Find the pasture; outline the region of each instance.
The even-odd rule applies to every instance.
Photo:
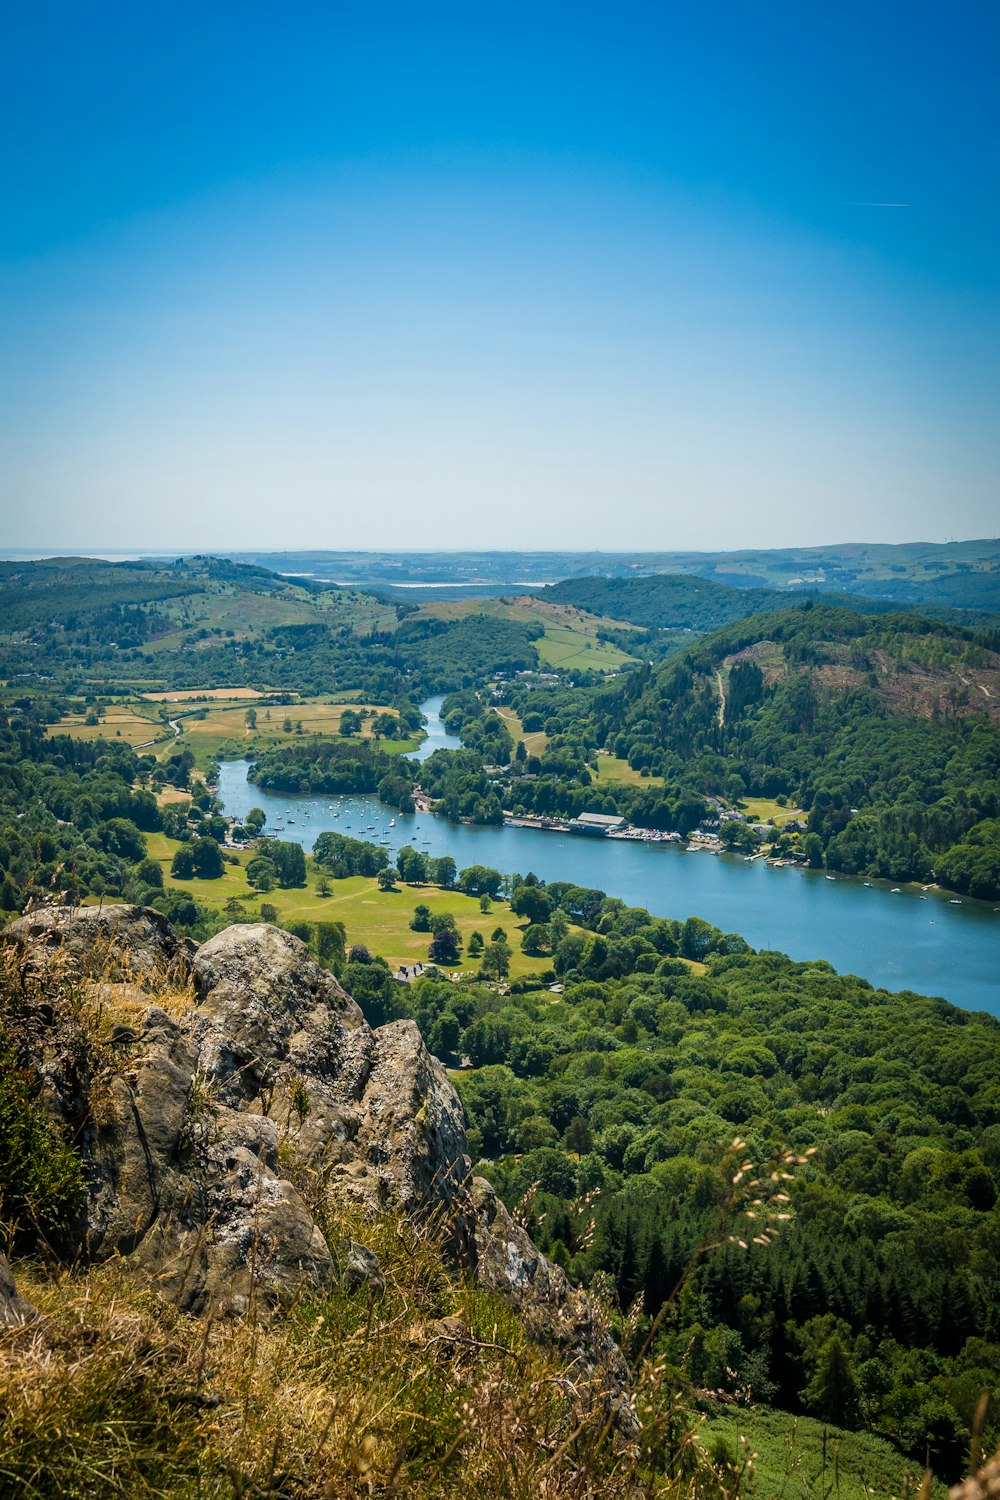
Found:
[[[160,759],[184,749],[191,750],[201,771],[217,757],[247,754],[302,737],[339,735],[342,715],[348,709],[367,712],[359,734],[346,737],[372,739],[372,715],[386,713],[398,718],[397,711],[387,706],[350,701],[353,695],[346,694],[335,702],[320,699],[297,701],[289,705],[267,704],[258,690],[247,688],[205,688],[144,694],[140,699],[110,703],[95,724],[87,725],[84,709],[65,715],[46,730],[50,735],[65,734],[84,740],[121,738],[133,746],[147,745]],[[409,754],[419,745],[419,735],[403,739],[380,739],[380,746],[389,754]],[[248,709],[256,716],[256,722],[247,723]],[[167,722],[168,718],[179,727],[176,735]]]
[[[236,865],[226,864],[224,876],[214,880],[190,879],[176,882],[170,875],[170,863],[180,844],[162,834],[149,834],[146,839],[148,854],[162,865],[165,888],[188,891],[199,904],[220,912],[229,900],[237,899],[251,918],[265,902],[276,907],[281,926],[294,921],[343,921],[349,945],[362,944],[394,966],[426,961],[430,934],[414,932],[409,925],[417,904],[425,904],[432,913],[451,912],[463,939],[462,960],[456,967],[465,972],[476,972],[479,960],[467,958],[465,950],[472,931],[479,930],[487,944],[498,925],[505,930],[511,949],[511,978],[539,972],[550,966],[548,958],[529,958],[519,950],[524,921],[511,913],[508,903],[497,899],[488,913],[480,911],[479,899],[431,885],[400,885],[393,891],[381,892],[375,879],[357,876],[341,880],[329,879],[332,895],[319,896],[316,885],[324,872],[307,857],[307,886],[257,893],[246,883],[245,866],[252,852],[239,850]]]
[[[783,827],[790,819],[805,819],[808,815],[801,809],[790,805],[781,806],[773,799],[762,797],[743,797],[738,805],[752,822],[762,822],[773,821],[777,828]]]
[[[49,736],[65,734],[84,741],[119,738],[133,746],[143,745],[152,740],[169,737],[171,732],[155,713],[143,713],[140,706],[122,703],[108,705],[106,712],[100,713],[97,724],[87,724],[85,712],[65,714],[58,722],[48,726],[46,731]]]
[[[548,737],[543,730],[525,733],[521,719],[512,708],[502,705],[494,707],[494,712],[503,720],[515,745],[520,739],[524,743],[526,752],[530,755],[541,756],[548,745]]]

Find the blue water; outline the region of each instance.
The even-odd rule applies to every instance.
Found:
[[[735,856],[688,853],[674,845],[595,839],[522,828],[488,828],[451,824],[430,814],[403,815],[386,808],[374,797],[297,796],[269,793],[247,782],[247,761],[234,761],[221,765],[220,794],[227,812],[241,818],[253,806],[264,808],[268,831],[311,850],[319,833],[330,829],[375,842],[387,841],[390,855],[407,843],[434,857],[450,853],[460,868],[477,862],[508,873],[533,871],[547,881],[564,880],[601,889],[658,915],[681,918],[697,914],[724,930],[741,933],[755,948],[778,949],[796,959],[827,959],[840,971],[859,974],[881,987],[943,996],[961,1006],[1000,1015],[1000,913],[991,904],[964,899],[957,906],[947,894],[904,887],[894,895],[888,883],[837,877],[793,867],[775,868]],[[416,758],[459,743],[444,733],[438,697],[422,705],[430,730]]]

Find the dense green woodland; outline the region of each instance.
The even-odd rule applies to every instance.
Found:
[[[809,605],[738,622],[700,641],[661,667],[639,667],[598,688],[551,684],[505,683],[491,695],[464,692],[445,699],[446,722],[467,747],[460,753],[434,755],[423,770],[425,787],[441,799],[444,814],[489,822],[499,804],[515,813],[575,815],[583,811],[621,813],[640,826],[690,833],[720,802],[735,809],[747,794],[775,798],[801,808],[808,819],[804,839],[775,835],[779,852],[802,848],[811,863],[850,873],[939,883],[983,899],[1000,895],[1000,726],[995,719],[1000,665],[996,632],[969,632],[911,615],[865,617],[839,607]],[[538,757],[510,744],[507,730],[493,710],[498,699],[516,708],[526,733],[545,731],[548,745]],[[626,760],[641,778],[636,784],[597,784],[596,773],[601,749]],[[989,698],[977,690],[969,674],[994,685]],[[509,766],[501,775],[482,769],[493,764]]]
[[[457,1077],[481,1164],[512,1208],[520,1203],[540,1243],[579,1280],[610,1275],[623,1305],[646,1323],[664,1309],[653,1338],[693,1391],[715,1390],[882,1434],[919,1462],[930,1454],[938,1472],[952,1478],[962,1471],[979,1394],[988,1388],[987,1442],[1000,1441],[1000,1023],[907,993],[892,995],[829,968],[750,950],[694,918],[681,925],[565,885],[516,884],[512,903],[555,926],[554,965],[565,987],[561,995],[516,984],[511,995],[426,978],[409,991],[410,1007],[431,1045],[454,1064],[464,1055],[473,1067]],[[766,1163],[780,1147],[807,1158],[787,1185],[789,1218],[770,1228],[771,1245],[754,1243],[765,1222],[746,1217],[719,1159],[737,1135],[753,1161]],[[597,928],[588,936],[565,931],[570,910]],[[705,974],[692,973],[684,953],[706,962]]]
[[[571,578],[537,591],[540,598],[656,630],[679,630],[701,633],[764,611],[790,607],[801,601],[777,590],[757,587],[739,588],[691,575],[656,574],[642,577],[617,578],[605,577]],[[886,602],[876,606],[859,599],[849,601],[856,609],[891,608]]]
[[[804,601],[845,606],[863,614],[897,611],[904,607],[888,582],[881,598],[830,590],[820,592],[815,586],[790,590],[724,582],[694,574],[660,573],[642,576],[569,578],[536,591],[539,597],[647,628],[649,642],[655,643],[657,632],[705,633],[755,614],[800,607]],[[996,571],[984,575],[989,585],[977,608],[958,605],[961,593],[956,593],[956,604],[943,604],[921,599],[917,590],[909,596],[928,616],[975,629],[986,619],[996,622],[995,612],[1000,606],[1000,585]]]
[[[62,736],[46,739],[40,726],[18,717],[8,724],[0,714],[0,911],[20,910],[27,901],[62,892],[75,896],[127,891],[139,869],[154,885],[161,872],[153,861],[147,864],[143,833],[161,828],[163,819],[152,792],[134,788],[139,762],[134,752],[119,743],[83,742]]]

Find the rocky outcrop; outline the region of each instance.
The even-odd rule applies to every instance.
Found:
[[[0,1252],[0,1334],[5,1330],[20,1328],[35,1321],[38,1315],[33,1305],[17,1293],[12,1272],[5,1256]]]
[[[44,963],[55,951],[74,961],[80,970],[92,976],[140,981],[148,979],[158,982],[171,973],[183,976],[196,945],[176,935],[166,917],[152,908],[116,905],[104,907],[43,907],[13,922],[4,936],[23,949],[27,958],[36,964]]]
[[[66,966],[104,985],[112,968],[131,999],[135,1024],[112,1028],[85,1067],[64,1065],[57,1036],[40,1044],[51,1108],[76,1126],[89,1177],[73,1249],[90,1258],[129,1256],[152,1273],[164,1295],[189,1311],[239,1315],[254,1302],[261,1310],[332,1281],[378,1292],[383,1276],[372,1252],[352,1240],[330,1247],[316,1220],[329,1205],[349,1203],[374,1212],[391,1208],[437,1227],[453,1258],[487,1289],[511,1299],[537,1337],[557,1344],[590,1365],[619,1359],[586,1298],[544,1257],[485,1182],[471,1177],[461,1105],[442,1067],[428,1052],[415,1025],[403,1020],[372,1031],[354,1001],[295,937],[265,924],[233,926],[191,953],[158,914],[134,907],[37,913],[13,924],[8,933],[44,994],[46,962],[65,979]],[[135,996],[157,974],[191,983],[187,1001],[168,1010],[148,999],[135,1013]]]

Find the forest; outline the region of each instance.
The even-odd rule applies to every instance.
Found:
[[[486,820],[497,802],[516,814],[577,816],[581,811],[621,813],[638,826],[689,833],[710,815],[723,823],[747,796],[774,799],[802,811],[802,836],[774,832],[778,853],[798,852],[815,867],[898,880],[932,882],[987,900],[1000,894],[1000,643],[994,630],[971,631],[909,614],[867,615],[810,600],[796,608],[739,621],[704,638],[664,664],[637,667],[600,686],[526,682],[500,684],[487,695],[456,694],[445,700],[445,713],[467,749],[449,756],[441,751],[423,767],[425,780],[446,815]],[[545,746],[535,755],[514,744],[495,710],[507,704],[517,712],[525,733],[545,733]],[[612,754],[636,776],[616,785],[599,779],[599,755]],[[488,776],[481,767],[492,763],[506,768]]]
[[[889,994],[820,962],[794,963],[778,953],[759,953],[696,918],[680,924],[561,883],[545,886],[529,875],[509,882],[511,908],[529,919],[522,940],[551,950],[551,972],[501,993],[481,983],[453,984],[432,975],[409,987],[368,984],[370,1019],[412,1013],[433,1048],[455,1068],[479,1164],[550,1255],[586,1285],[609,1277],[622,1306],[669,1363],[691,1398],[761,1403],[887,1437],[900,1451],[949,1479],[962,1472],[981,1394],[989,1390],[984,1442],[1000,1441],[1000,1085],[1000,1023],[911,993]]]

